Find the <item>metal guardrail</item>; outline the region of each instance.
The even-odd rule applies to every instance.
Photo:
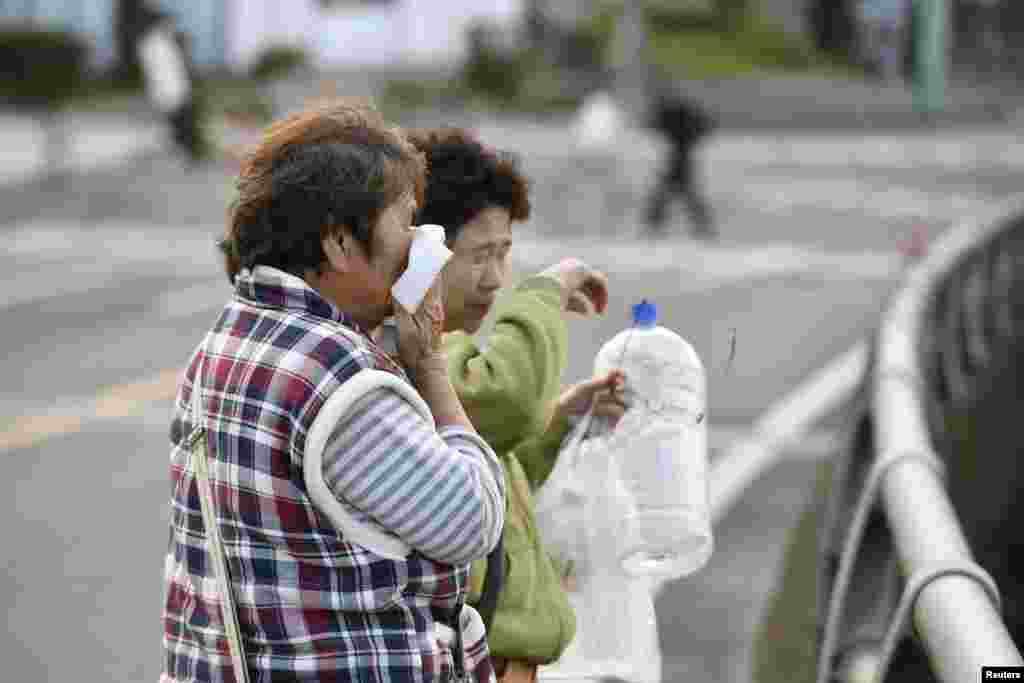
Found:
[[[871,370],[870,383],[876,458],[858,503],[833,590],[825,636],[819,657],[818,681],[828,680],[854,555],[876,495],[880,496],[907,584],[881,651],[870,662],[857,666],[856,680],[883,680],[890,659],[911,617],[936,677],[945,683],[978,680],[983,666],[1023,666],[1024,660],[1001,617],[998,590],[990,576],[975,562],[945,487],[944,468],[929,434],[927,385],[918,352],[929,304],[940,283],[977,248],[986,243],[1024,211],[1024,197],[1007,203],[982,219],[961,224],[933,245],[926,258],[911,270],[884,315],[876,343],[876,358]]]

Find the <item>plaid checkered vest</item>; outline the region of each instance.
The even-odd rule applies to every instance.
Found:
[[[425,682],[450,680],[451,657],[446,647],[438,645],[433,624],[438,618],[449,623],[464,599],[468,567],[441,564],[414,552],[403,561],[388,560],[346,540],[313,508],[304,483],[302,463],[305,434],[330,393],[364,367],[405,374],[330,303],[298,279],[262,266],[237,278],[236,292],[205,341],[192,356],[178,395],[172,424],[170,537],[165,569],[163,681],[234,681],[213,566],[205,550],[201,508],[195,481],[188,470],[187,439],[193,425],[189,407],[195,374],[200,371],[216,511],[220,522],[252,681]],[[483,642],[467,651],[467,666],[483,679],[491,672]]]

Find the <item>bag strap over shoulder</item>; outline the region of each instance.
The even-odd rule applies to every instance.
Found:
[[[244,683],[249,683],[249,673],[242,641],[233,592],[230,584],[228,568],[215,510],[208,468],[208,455],[205,422],[201,396],[201,380],[205,363],[201,363],[193,380],[191,396],[191,406],[194,436],[191,440],[191,463],[199,492],[204,526],[207,533],[207,546],[214,565],[222,601],[222,614],[236,678]]]
[[[504,584],[504,545],[502,533],[499,537],[498,543],[488,555],[486,559],[486,571],[481,592],[481,596],[476,608],[480,614],[486,629],[489,633],[496,612],[498,596]]]

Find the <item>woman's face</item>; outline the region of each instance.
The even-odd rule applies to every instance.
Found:
[[[407,267],[413,235],[411,228],[412,220],[417,210],[417,205],[413,195],[408,192],[381,213],[372,240],[373,251],[369,266],[380,276],[380,285],[384,287],[382,305],[391,306],[391,288]]]
[[[471,334],[478,331],[492,306],[507,274],[508,257],[512,242],[510,211],[500,207],[487,207],[461,228],[451,248],[454,254],[444,270],[445,294],[445,327],[446,331],[461,330]]]
[[[368,257],[365,248],[348,234],[343,236],[344,246],[343,267],[330,269],[321,280],[321,285],[342,310],[349,314],[366,330],[372,330],[393,313],[391,288],[406,268],[413,235],[410,226],[417,207],[413,194],[408,192],[383,211],[374,230],[372,241],[372,257]]]

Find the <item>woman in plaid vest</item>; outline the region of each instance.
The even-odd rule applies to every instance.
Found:
[[[233,666],[196,484],[190,468],[188,437],[197,423],[204,426],[215,512],[227,559],[249,678],[254,681],[427,682],[452,680],[456,665],[444,625],[455,626],[464,602],[469,562],[486,556],[501,535],[505,503],[500,464],[468,420],[452,388],[440,342],[443,313],[441,298],[432,291],[414,316],[393,305],[389,290],[407,265],[412,234],[408,227],[423,195],[424,159],[403,137],[371,111],[353,106],[328,105],[291,115],[270,127],[242,164],[227,233],[221,244],[235,293],[187,365],[172,421],[170,538],[166,566],[162,682],[242,680]],[[371,549],[337,527],[310,491],[303,458],[313,450],[313,434],[327,434],[322,450],[322,483],[344,515],[403,552]],[[338,405],[339,389],[370,371],[389,374],[395,382],[370,391],[345,412]],[[380,350],[366,334],[393,313],[397,319],[400,366]],[[479,681],[492,679],[485,642],[466,642],[464,667]],[[199,409],[190,408],[196,389]]]

